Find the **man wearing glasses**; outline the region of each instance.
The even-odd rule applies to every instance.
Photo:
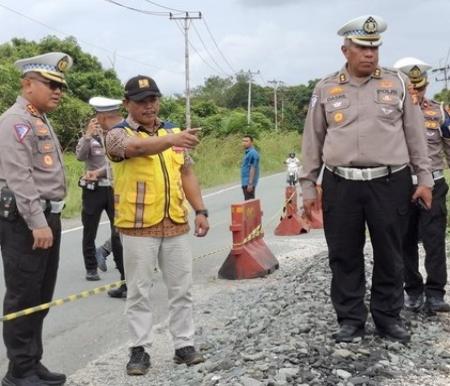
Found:
[[[63,158],[57,137],[45,114],[52,111],[59,105],[66,84],[65,73],[72,65],[72,58],[64,53],[48,53],[16,61],[15,65],[22,71],[21,93],[15,104],[0,117],[0,242],[3,261],[6,290],[4,302],[4,314],[10,313],[51,301],[54,290],[58,268],[61,230],[60,215],[63,208],[66,191]],[[8,371],[2,382],[2,386],[17,385],[63,385],[66,379],[65,375],[51,372],[41,363],[43,351],[42,335],[43,321],[48,311],[46,310],[5,322],[3,326],[3,335],[9,361]]]

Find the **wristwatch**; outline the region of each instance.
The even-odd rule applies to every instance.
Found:
[[[208,217],[208,210],[206,209],[198,209],[200,210],[195,210],[195,214],[196,216],[199,215],[204,215],[207,219]]]

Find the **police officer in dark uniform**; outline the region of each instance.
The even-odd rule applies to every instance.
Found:
[[[397,61],[393,66],[407,75],[411,82],[410,92],[415,103],[419,105],[424,116],[424,123],[423,130],[427,140],[428,153],[431,163],[434,182],[432,207],[429,211],[417,206],[411,208],[410,224],[405,241],[404,261],[405,265],[405,308],[411,311],[419,311],[424,305],[427,312],[450,312],[450,305],[444,300],[445,288],[447,283],[446,244],[447,211],[446,202],[448,188],[443,171],[450,160],[450,118],[442,103],[427,99],[425,95],[428,83],[427,72],[432,66],[416,58],[408,57]],[[419,261],[418,244],[420,234],[425,252],[425,262],[426,278],[425,283],[419,269]]]
[[[403,268],[402,243],[407,224],[410,201],[421,198],[427,207],[431,207],[433,183],[423,130],[423,118],[419,108],[414,105],[407,90],[408,77],[393,70],[378,67],[378,48],[381,43],[381,33],[388,27],[381,17],[368,15],[352,20],[344,25],[337,33],[345,38],[342,50],[347,62],[341,70],[320,80],[313,93],[305,124],[302,148],[304,169],[301,178],[305,212],[309,217],[312,209],[323,206],[325,234],[329,250],[329,260],[332,273],[331,296],[340,328],[333,336],[337,342],[348,342],[363,335],[368,312],[364,303],[365,283],[364,249],[366,225],[372,242],[374,263],[371,292],[370,309],[378,335],[402,342],[408,342],[411,337],[402,324],[399,316],[403,305]],[[323,163],[325,166],[322,184],[323,196],[320,202],[315,186]],[[418,185],[414,193],[408,164],[411,164],[418,179]]]
[[[119,111],[123,101],[102,97],[92,97],[88,103],[96,110],[96,117],[89,122],[86,132],[79,141],[76,148],[76,155],[78,160],[85,161],[86,173],[80,181],[80,185],[83,189],[82,196],[83,249],[83,253],[86,270],[86,280],[100,280],[97,270],[98,264],[96,256],[95,240],[101,215],[105,209],[111,224],[111,240],[113,256],[121,276],[121,280],[125,279],[123,264],[123,251],[120,236],[114,226],[114,202],[112,174],[105,153],[104,136],[108,130],[124,120]],[[126,285],[109,291],[109,296],[119,298],[126,297]]]
[[[0,237],[6,288],[3,311],[6,314],[51,301],[55,285],[58,267],[61,231],[60,214],[63,208],[66,191],[63,161],[60,144],[45,114],[56,109],[61,99],[63,90],[66,85],[64,73],[72,64],[72,59],[66,53],[50,53],[20,60],[14,64],[24,73],[21,81],[22,91],[15,104],[0,117],[0,184],[1,188]],[[2,386],[61,385],[65,383],[66,375],[50,372],[41,362],[43,351],[42,334],[43,322],[48,310],[4,322],[3,335],[9,361],[8,371],[2,382]]]

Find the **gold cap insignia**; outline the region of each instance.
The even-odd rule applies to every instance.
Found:
[[[411,68],[409,72],[409,76],[411,79],[415,79],[419,80],[419,78],[421,78],[422,73],[418,66],[415,66]]]
[[[57,69],[61,72],[65,72],[67,69],[69,65],[69,58],[66,56],[65,56],[59,60],[56,66]]]
[[[144,88],[149,87],[149,80],[147,79],[140,79],[138,80],[139,86],[139,88]]]
[[[366,33],[371,34],[376,33],[377,31],[377,23],[373,17],[369,17],[364,23],[363,25],[363,29]]]

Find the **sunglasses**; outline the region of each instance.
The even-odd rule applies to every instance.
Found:
[[[67,88],[67,86],[59,82],[54,81],[52,80],[42,79],[35,77],[31,77],[30,79],[36,80],[44,84],[50,89],[53,91],[60,89],[61,91],[65,91]]]

